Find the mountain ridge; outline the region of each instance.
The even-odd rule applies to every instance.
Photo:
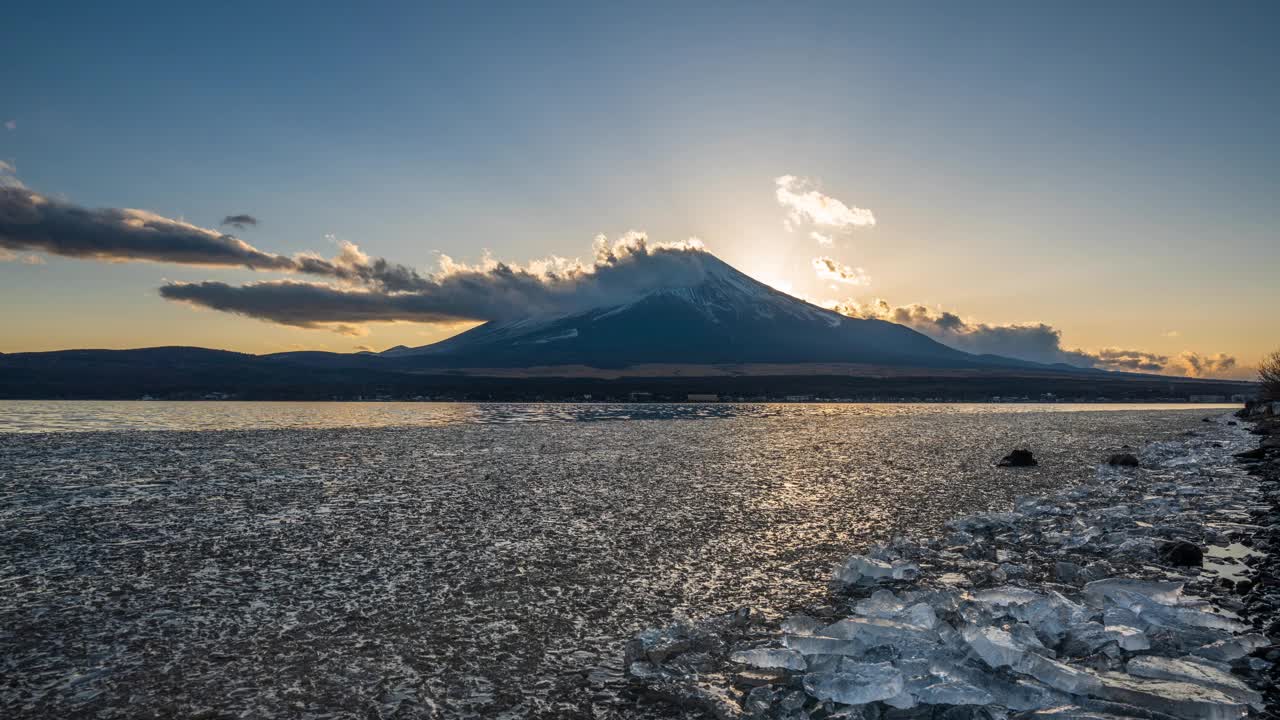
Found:
[[[697,281],[660,284],[622,302],[569,312],[487,323],[433,344],[415,348],[396,347],[379,354],[409,366],[427,368],[448,365],[459,367],[528,367],[558,365],[581,365],[609,368],[658,363],[699,364],[732,363],[842,363],[939,368],[1040,368],[1046,366],[1010,358],[974,355],[943,345],[907,327],[881,320],[847,317],[771,288],[739,271],[709,253],[699,252]],[[1090,371],[1083,368],[1060,369],[1066,371]]]
[[[490,322],[419,349],[400,346],[379,353],[298,351],[260,355],[182,346],[121,350],[83,350],[0,354],[0,398],[223,398],[270,399],[443,398],[473,400],[571,399],[590,396],[626,399],[635,393],[682,400],[685,393],[718,393],[744,397],[779,397],[810,394],[821,397],[945,397],[981,399],[997,395],[1054,393],[1066,397],[1162,398],[1212,387],[1216,392],[1237,391],[1247,384],[1145,375],[1030,362],[991,355],[975,355],[945,346],[905,326],[874,319],[849,318],[770,288],[707,253],[697,253],[695,265],[640,291],[591,307],[568,305],[563,311]]]

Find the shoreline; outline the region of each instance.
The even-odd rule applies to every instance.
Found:
[[[899,538],[850,558],[833,571],[831,599],[790,618],[769,617],[748,610],[644,631],[629,643],[624,663],[637,700],[724,719],[812,717],[924,719],[944,710],[948,717],[999,718],[1013,711],[1021,717],[1070,718],[1110,715],[1217,720],[1257,715],[1274,706],[1280,648],[1273,647],[1280,590],[1275,579],[1280,542],[1276,520],[1280,451],[1265,453],[1245,471],[1233,454],[1250,455],[1252,440],[1231,416],[1214,419],[1214,437],[1150,443],[1139,452],[1142,468],[1101,466],[1093,483],[1041,498],[1019,498],[1013,512],[959,517],[947,522],[948,536],[918,540]],[[1240,410],[1239,416],[1275,430],[1280,425]]]

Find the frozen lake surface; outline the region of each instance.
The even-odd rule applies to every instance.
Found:
[[[930,404],[849,403],[843,404],[611,403],[298,402],[190,401],[52,401],[0,400],[0,432],[59,432],[66,431],[308,429],[476,424],[514,424],[536,422],[579,422],[640,419],[695,419],[737,417],[883,416],[915,413],[926,407],[930,413],[959,413],[1058,412],[1111,410],[1236,408],[1236,405],[1108,404]]]
[[[369,405],[399,419],[346,429],[43,433],[0,434],[0,715],[7,717],[301,717],[629,716],[634,706],[608,689],[621,669],[622,642],[642,628],[663,625],[678,613],[703,615],[747,605],[781,611],[823,597],[833,563],[897,532],[927,533],[955,515],[1011,507],[1014,495],[1048,492],[1090,478],[1098,461],[1122,445],[1172,438],[1197,429],[1212,409],[1133,408],[1063,412],[1068,406],[994,405],[566,406]],[[992,462],[1014,447],[1029,447],[1042,462],[1036,469],[995,469]],[[474,419],[424,423],[415,414],[441,408]],[[187,403],[214,415],[232,403]],[[560,422],[503,422],[508,415]],[[626,422],[574,422],[611,415]],[[125,411],[118,427],[140,427]],[[300,424],[318,422],[302,410]]]

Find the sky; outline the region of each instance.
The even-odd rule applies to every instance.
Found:
[[[399,294],[492,281],[495,267],[517,270],[518,281],[579,289],[574,277],[599,270],[598,235],[631,253],[641,232],[652,246],[698,239],[707,251],[779,289],[850,314],[896,319],[965,350],[1001,349],[1033,358],[1080,357],[1099,366],[1239,377],[1280,342],[1280,144],[1274,140],[1280,114],[1280,7],[1273,3],[788,3],[381,4],[374,10],[343,3],[103,4],[24,3],[6,11],[0,37],[0,182],[9,192],[0,220],[0,352],[190,344],[259,353],[305,348],[339,351],[430,343],[497,315],[499,310],[352,315],[327,323],[219,312],[206,293],[331,291]],[[137,228],[182,244],[188,255],[168,255],[139,248]],[[417,285],[391,285],[368,271],[380,257]],[[324,272],[298,269],[296,256],[333,260]],[[501,285],[488,303],[526,301]],[[191,243],[209,241],[221,256],[191,255]]]

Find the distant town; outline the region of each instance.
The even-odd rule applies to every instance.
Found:
[[[851,403],[1034,403],[1098,403],[1133,402],[1133,398],[1114,398],[1103,395],[1063,397],[1047,392],[1037,396],[1008,396],[994,395],[981,398],[937,396],[920,397],[902,396],[841,397],[826,397],[809,394],[796,394],[779,396],[761,395],[722,395],[715,393],[687,393],[680,395],[635,391],[624,396],[592,393],[563,397],[536,396],[521,400],[535,402],[601,403],[818,403],[830,404]],[[456,395],[452,394],[400,396],[383,393],[369,395],[331,396],[326,400],[341,402],[456,402],[477,401],[470,395]],[[1141,400],[1148,403],[1242,404],[1256,397],[1256,393],[1235,393],[1230,395],[1220,394],[1192,394],[1184,396],[1151,397]],[[196,398],[184,398],[208,401],[231,401],[243,399],[232,393],[210,392]],[[152,401],[167,399],[144,394],[139,400]]]

